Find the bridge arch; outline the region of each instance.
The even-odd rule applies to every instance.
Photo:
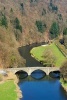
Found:
[[[26,71],[20,70],[14,73],[20,78],[24,78],[28,76],[28,73]]]
[[[31,74],[37,71],[40,71],[46,74],[46,72],[41,69],[37,68],[39,69],[32,70],[31,73]]]
[[[43,70],[39,69],[36,69],[38,70],[34,70],[31,74],[31,78],[32,77],[36,79],[41,79],[46,76],[46,74]]]
[[[51,71],[49,74],[49,76],[56,78],[60,78],[60,71],[58,70],[54,70],[56,71]]]

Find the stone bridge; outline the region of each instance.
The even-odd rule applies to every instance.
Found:
[[[36,70],[41,70],[47,74],[45,75],[49,75],[50,72],[59,71],[60,71],[60,68],[56,67],[24,67],[20,68],[9,68],[5,70],[7,71],[11,72],[10,71],[14,73],[14,74],[19,71],[23,71],[27,73],[29,75],[31,75],[32,72]]]

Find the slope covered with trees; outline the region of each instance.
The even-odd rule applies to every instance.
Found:
[[[57,37],[64,34],[66,35],[67,23],[67,0],[0,0],[0,67],[8,67],[19,66],[23,65],[24,67],[25,60],[20,56],[17,48],[20,46],[21,46],[25,45],[39,42],[46,41],[48,42],[49,39]],[[64,38],[64,43],[65,47],[67,45],[65,36]],[[55,29],[56,27],[56,31]]]

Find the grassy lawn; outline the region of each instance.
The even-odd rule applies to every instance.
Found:
[[[9,80],[9,81],[4,82],[6,83],[0,84],[0,100],[17,100],[17,93],[15,92],[16,88],[16,87],[13,80]]]
[[[51,49],[53,53],[56,57],[56,61],[55,66],[60,67],[66,58],[64,56],[53,42],[52,44],[45,46],[41,46],[33,48],[30,52],[35,58],[36,59],[39,61],[43,60],[43,57],[42,56],[45,50],[45,49],[49,47],[49,49]]]

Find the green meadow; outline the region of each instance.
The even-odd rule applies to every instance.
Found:
[[[16,90],[16,87],[13,80],[10,80],[5,82],[1,84],[0,85],[0,100],[17,100],[17,94],[15,90]]]
[[[41,46],[33,48],[30,52],[33,57],[39,61],[41,61],[45,59],[42,57],[47,47],[48,49],[48,46],[50,50],[51,49],[53,53],[56,57],[56,61],[55,65],[56,67],[60,67],[62,64],[66,59],[65,57],[54,43],[52,43],[52,44],[44,46]]]

